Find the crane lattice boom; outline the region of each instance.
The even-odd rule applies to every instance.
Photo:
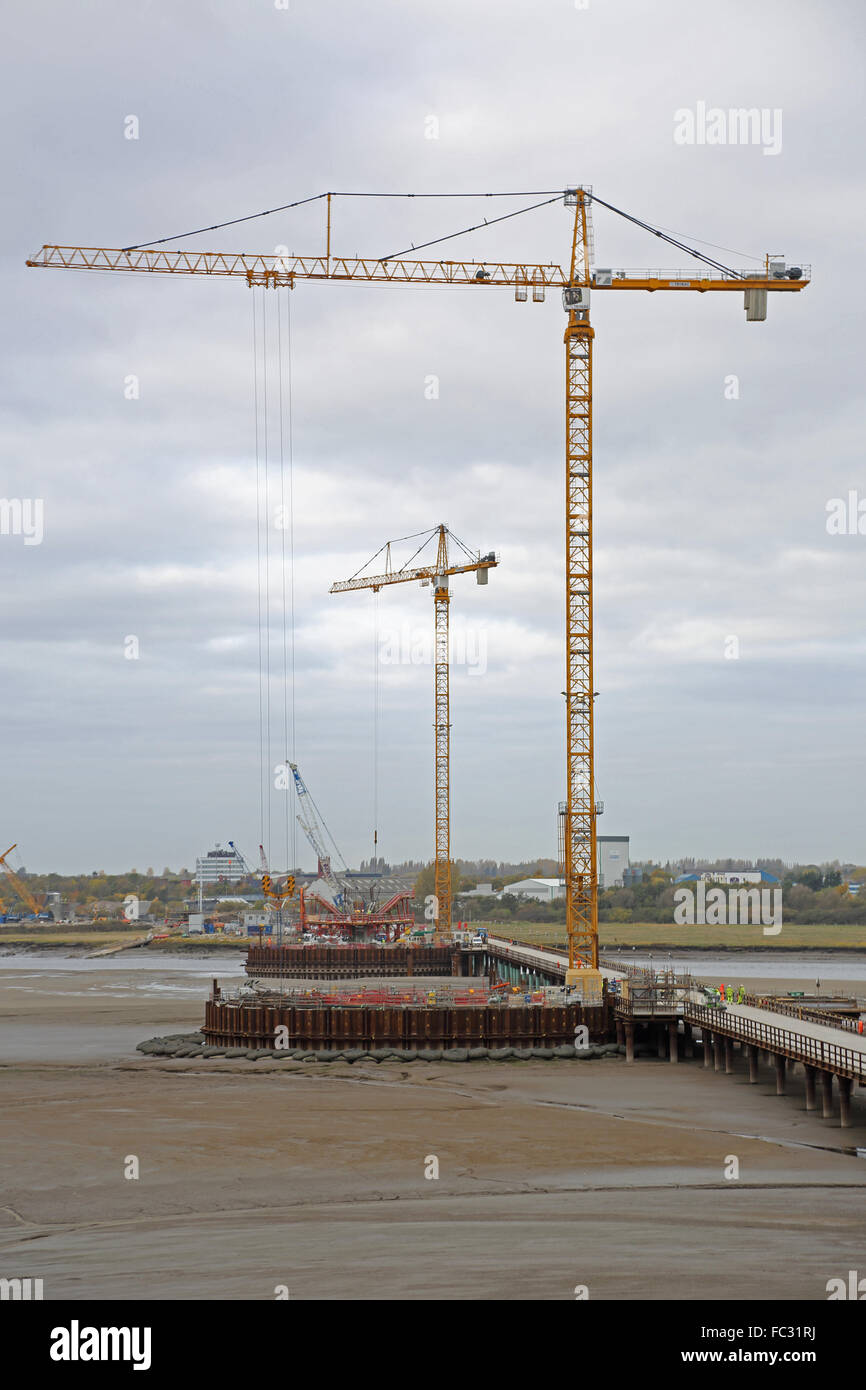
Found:
[[[311,796],[303,780],[296,764],[289,763],[295,782],[299,803],[303,811],[297,815],[297,819],[317,856],[320,872],[332,893],[335,905],[340,909],[343,905],[343,891],[332,869],[330,854],[327,850],[325,836]]]
[[[445,285],[481,285],[535,292],[538,298],[545,289],[563,289],[577,285],[600,290],[695,290],[703,292],[740,292],[753,288],[795,292],[809,284],[810,266],[799,266],[797,279],[771,271],[769,257],[762,270],[745,269],[727,272],[702,267],[700,271],[674,268],[603,269],[581,268],[581,278],[574,279],[559,265],[467,260],[463,261],[326,257],[245,253],[65,246],[46,244],[26,264],[30,267],[175,275],[241,276],[254,286],[292,287],[295,279]]]

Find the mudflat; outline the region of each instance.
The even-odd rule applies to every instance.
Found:
[[[5,1119],[0,1207],[0,1274],[43,1278],[45,1298],[274,1299],[282,1286],[292,1299],[573,1299],[580,1285],[595,1299],[826,1299],[826,1280],[866,1266],[866,1162],[849,1151],[866,1145],[866,1100],[855,1093],[851,1130],[805,1111],[802,1075],[793,1073],[787,1097],[776,1097],[773,1071],[762,1064],[759,1084],[751,1087],[738,1057],[733,1077],[704,1070],[699,1061],[624,1060],[439,1063],[325,1063],[142,1058],[131,1040],[200,1026],[205,981],[166,973],[127,988],[122,972],[94,970],[83,977],[0,975],[0,1101]]]

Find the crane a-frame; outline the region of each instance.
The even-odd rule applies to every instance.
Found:
[[[376,592],[389,585],[414,581],[432,586],[434,605],[435,855],[434,884],[436,935],[450,935],[452,923],[452,869],[450,849],[450,774],[449,577],[475,571],[479,583],[487,583],[487,571],[498,564],[495,553],[470,557],[468,563],[453,563],[448,550],[448,536],[453,534],[443,522],[428,536],[428,542],[438,532],[436,561],[432,564],[413,566],[409,563],[394,571],[386,562],[386,573],[374,575],[361,575],[332,584],[330,593],[337,593],[360,589],[370,589]],[[389,562],[391,541],[384,548]]]
[[[569,266],[469,260],[453,261],[407,258],[406,252],[383,258],[348,258],[331,256],[331,205],[334,194],[319,195],[328,199],[325,255],[257,254],[154,249],[154,245],[120,249],[47,245],[26,264],[37,267],[178,275],[238,276],[251,287],[293,287],[297,280],[360,281],[463,286],[510,287],[518,301],[542,301],[548,288],[560,289],[567,318],[564,340],[566,351],[566,702],[567,750],[564,872],[569,963],[567,982],[574,983],[584,968],[598,969],[598,934],[593,692],[592,330],[589,313],[591,289],[743,294],[747,321],[765,319],[768,292],[799,292],[810,282],[809,266],[787,265],[781,257],[768,256],[760,269],[733,269],[602,200],[587,187],[572,186],[548,201],[561,201],[574,212]],[[602,269],[594,265],[590,207],[594,201],[701,262],[698,271]]]

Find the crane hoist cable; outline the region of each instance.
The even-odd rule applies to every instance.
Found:
[[[271,713],[271,664],[270,551],[270,450],[268,396],[268,370],[269,364],[267,326],[267,298],[262,290],[263,412],[264,460],[264,503],[263,514],[265,593],[265,743],[266,762],[263,770],[266,799],[267,850],[269,859],[272,853],[271,815],[272,807],[270,776],[272,742]]]
[[[256,304],[257,296],[254,290],[252,296],[253,358],[253,390],[256,502],[256,554],[257,610],[258,680],[259,764],[259,842],[264,844],[264,738],[262,622],[261,547],[261,489],[260,478],[261,470],[259,424],[259,358]]]
[[[280,446],[281,570],[283,669],[283,746],[291,751],[291,760],[295,761],[295,615],[294,611],[293,442],[291,342],[291,298],[286,292],[286,365],[284,373],[282,321],[277,300]],[[287,869],[295,867],[297,862],[296,844],[297,822],[290,815],[290,797],[295,793],[286,787],[285,807],[286,851]],[[289,563],[290,579],[288,604],[286,584],[286,531],[289,535]],[[288,506],[286,500],[286,452],[288,456]],[[288,404],[288,425],[286,430],[284,405]],[[289,664],[289,643],[287,630],[290,625],[291,659]]]
[[[295,612],[293,497],[294,490],[291,361],[291,307],[286,294],[286,322],[284,330],[281,301],[276,301],[276,324],[268,321],[267,296],[263,290],[253,292],[253,393],[255,454],[259,756],[259,840],[273,857],[273,798],[274,732],[282,724],[282,747],[295,758]],[[287,869],[297,864],[297,831],[290,833],[289,787],[285,787],[284,830]],[[279,504],[280,546],[271,545],[270,529],[277,521],[276,500]],[[276,679],[282,683],[281,695],[273,688]],[[279,479],[271,477],[276,468]]]
[[[375,590],[372,595],[373,601],[373,754],[372,797],[373,827],[373,867],[375,871],[378,854],[378,800],[379,778],[379,735],[381,702],[379,619],[379,595]]]

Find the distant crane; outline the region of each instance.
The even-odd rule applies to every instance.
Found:
[[[245,857],[234,841],[229,840],[228,843],[230,848],[233,852],[239,863],[245,876],[250,877],[254,876],[253,871],[250,867]]]
[[[327,848],[325,834],[315,803],[295,763],[288,763],[294,777],[300,810],[297,819],[317,856],[319,875],[327,884],[331,892],[334,904],[338,908],[342,908],[344,904],[343,890],[332,868],[330,854]]]
[[[8,863],[8,857],[17,847],[17,843],[11,846],[0,858],[0,865],[10,881],[17,895],[36,918],[43,910],[43,901],[37,900],[24,882]]]
[[[493,551],[483,556],[467,549],[443,522],[425,537],[412,559],[438,534],[436,561],[432,564],[411,566],[410,561],[395,571],[390,566],[392,542],[388,542],[371,559],[386,551],[386,573],[370,576],[360,575],[331,585],[331,594],[366,588],[376,591],[391,584],[418,581],[424,586],[431,586],[434,603],[434,655],[435,859],[434,884],[437,935],[450,935],[452,920],[452,870],[450,850],[450,702],[449,679],[449,576],[476,571],[478,584],[487,584],[487,571],[499,563]],[[452,564],[448,547],[449,535],[468,557],[468,563]]]
[[[259,847],[260,867],[259,877],[264,898],[281,908],[286,900],[293,895],[295,880],[291,879],[291,889],[284,885],[284,891],[274,887],[267,858],[264,848],[260,843]],[[228,841],[230,847],[247,877],[255,878],[256,874],[247,861],[244,855],[233,841]]]

